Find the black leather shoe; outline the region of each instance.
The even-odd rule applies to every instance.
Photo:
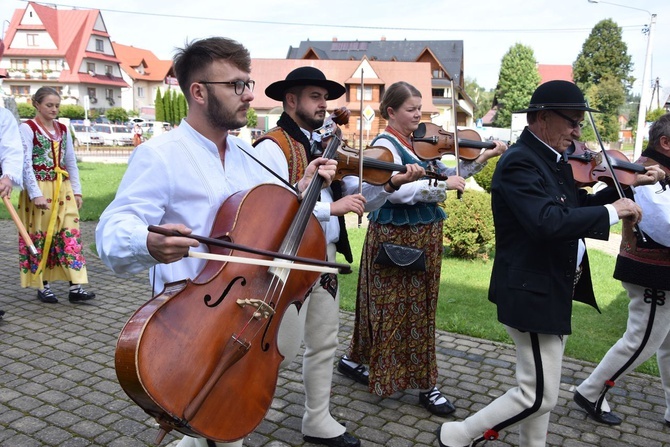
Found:
[[[665,425],[669,427],[670,427],[670,421],[666,420],[665,421]]]
[[[4,315],[5,315],[5,311],[1,310],[0,311],[0,318],[1,320]]]
[[[355,367],[350,366],[341,359],[340,359],[337,366],[337,370],[342,374],[354,380],[359,383],[366,385],[369,385],[369,377],[366,373],[366,368],[362,365]]]
[[[419,403],[431,413],[440,416],[445,416],[455,412],[455,408],[451,402],[435,387],[432,390],[426,393],[419,393]],[[441,399],[439,398],[444,398],[445,402],[438,404],[434,403]]]
[[[346,432],[341,435],[333,438],[321,438],[304,435],[303,437],[304,441],[309,443],[325,445],[331,447],[360,447],[361,443],[360,440],[347,432]]]
[[[622,419],[613,413],[611,412],[607,412],[595,409],[595,403],[590,402],[578,392],[576,390],[574,396],[574,401],[592,418],[596,421],[604,424],[611,425],[619,425],[622,423]]]
[[[58,300],[52,290],[48,288],[46,288],[42,291],[38,290],[37,292],[37,296],[40,301],[44,303],[58,303]]]
[[[69,302],[76,302],[87,301],[96,297],[95,293],[87,291],[80,287],[78,290],[72,291],[69,292]]]

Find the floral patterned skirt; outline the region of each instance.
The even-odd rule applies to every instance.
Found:
[[[353,361],[369,365],[370,391],[381,396],[388,396],[398,391],[408,389],[427,389],[435,385],[437,380],[437,368],[435,348],[435,323],[443,246],[442,220],[431,224],[398,226],[370,223],[362,253],[357,296],[355,325],[349,355]],[[397,267],[386,267],[374,263],[381,242],[389,242],[425,249],[426,272],[411,271]]]
[[[61,186],[57,203],[52,200],[55,182],[45,181],[38,181],[39,187],[49,204],[49,210],[43,210],[35,207],[29,198],[27,191],[21,191],[19,198],[18,214],[33,242],[38,253],[37,257],[30,255],[23,239],[19,237],[19,256],[21,283],[22,287],[42,288],[43,281],[50,281],[59,280],[70,281],[75,284],[84,284],[88,282],[85,261],[82,251],[78,209],[70,182],[65,179]],[[51,216],[55,208],[57,215],[48,256],[42,272],[38,271],[45,245],[45,239]]]

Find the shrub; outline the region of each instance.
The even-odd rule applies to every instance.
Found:
[[[27,103],[17,103],[17,110],[20,118],[28,119],[33,118],[35,117],[36,111],[35,107]]]
[[[124,123],[128,121],[128,115],[125,109],[121,107],[112,107],[106,110],[105,115],[109,121],[118,124]]]
[[[492,159],[489,159],[485,167],[478,173],[473,176],[478,185],[490,194],[493,174],[498,161],[500,157],[496,157]]]
[[[459,201],[455,191],[448,191],[448,198],[445,203],[445,210],[448,216],[443,229],[444,243],[447,249],[446,251],[448,255],[464,259],[474,259],[478,258],[487,259],[493,248],[495,235],[489,193],[471,190],[466,190]]]
[[[85,111],[83,106],[77,105],[61,105],[59,115],[61,117],[73,119],[80,120],[85,118]]]

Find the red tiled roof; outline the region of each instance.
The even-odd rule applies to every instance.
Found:
[[[537,68],[541,79],[540,84],[546,83],[546,82],[554,80],[563,80],[573,82],[573,74],[571,65],[558,65],[538,64]]]
[[[313,66],[322,71],[328,79],[344,84],[360,84],[360,76],[355,76],[355,72],[363,62],[359,60],[315,60],[293,59],[252,59],[252,67],[251,78],[256,81],[256,87],[254,91],[255,98],[251,104],[255,109],[266,110],[281,106],[281,103],[266,96],[264,90],[273,82],[284,79],[289,72],[296,68],[304,66]],[[363,72],[366,80],[371,84],[383,84],[388,86],[397,81],[405,81],[413,85],[421,92],[424,99],[421,110],[425,113],[433,113],[439,111],[430,100],[432,96],[430,63],[417,62],[367,61],[374,73]],[[346,94],[341,97],[328,103],[329,108],[337,108],[348,105]],[[354,98],[351,104],[356,103],[356,107],[352,108],[358,110],[360,104]]]
[[[37,3],[29,2],[25,9],[17,9],[14,13],[5,37],[8,47],[5,52],[5,56],[55,56],[64,58],[74,73],[63,72],[60,78],[61,82],[68,82],[63,79],[70,79],[75,80],[74,76],[84,74],[75,72],[82,66],[82,60],[86,58],[115,63],[120,63],[115,56],[86,50],[89,37],[93,35],[104,37],[110,37],[105,29],[94,29],[98,18],[104,27],[104,23],[100,11],[95,9],[85,10],[63,10],[51,8]],[[42,30],[47,32],[57,47],[56,49],[34,49],[12,48],[12,42],[18,30]],[[21,21],[26,11],[29,7],[33,8],[43,25],[22,25]],[[111,81],[103,84],[128,86],[125,82],[111,79]],[[102,78],[95,82],[101,84]]]
[[[124,45],[112,41],[112,45],[117,56],[124,71],[134,80],[161,81],[168,75],[172,67],[172,60],[159,60],[151,51]],[[144,64],[144,74],[138,73],[134,68]]]

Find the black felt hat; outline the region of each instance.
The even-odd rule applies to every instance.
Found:
[[[274,82],[265,89],[266,96],[278,101],[283,101],[286,90],[295,86],[316,86],[324,88],[327,90],[329,100],[337,99],[345,93],[345,87],[335,81],[327,80],[323,72],[316,68],[309,66],[296,68],[288,74],[285,80]]]
[[[512,113],[534,112],[544,110],[575,110],[582,111],[599,112],[598,110],[590,108],[587,103],[581,90],[572,82],[560,80],[553,80],[540,85],[533,94],[528,108],[521,110],[515,111]]]

